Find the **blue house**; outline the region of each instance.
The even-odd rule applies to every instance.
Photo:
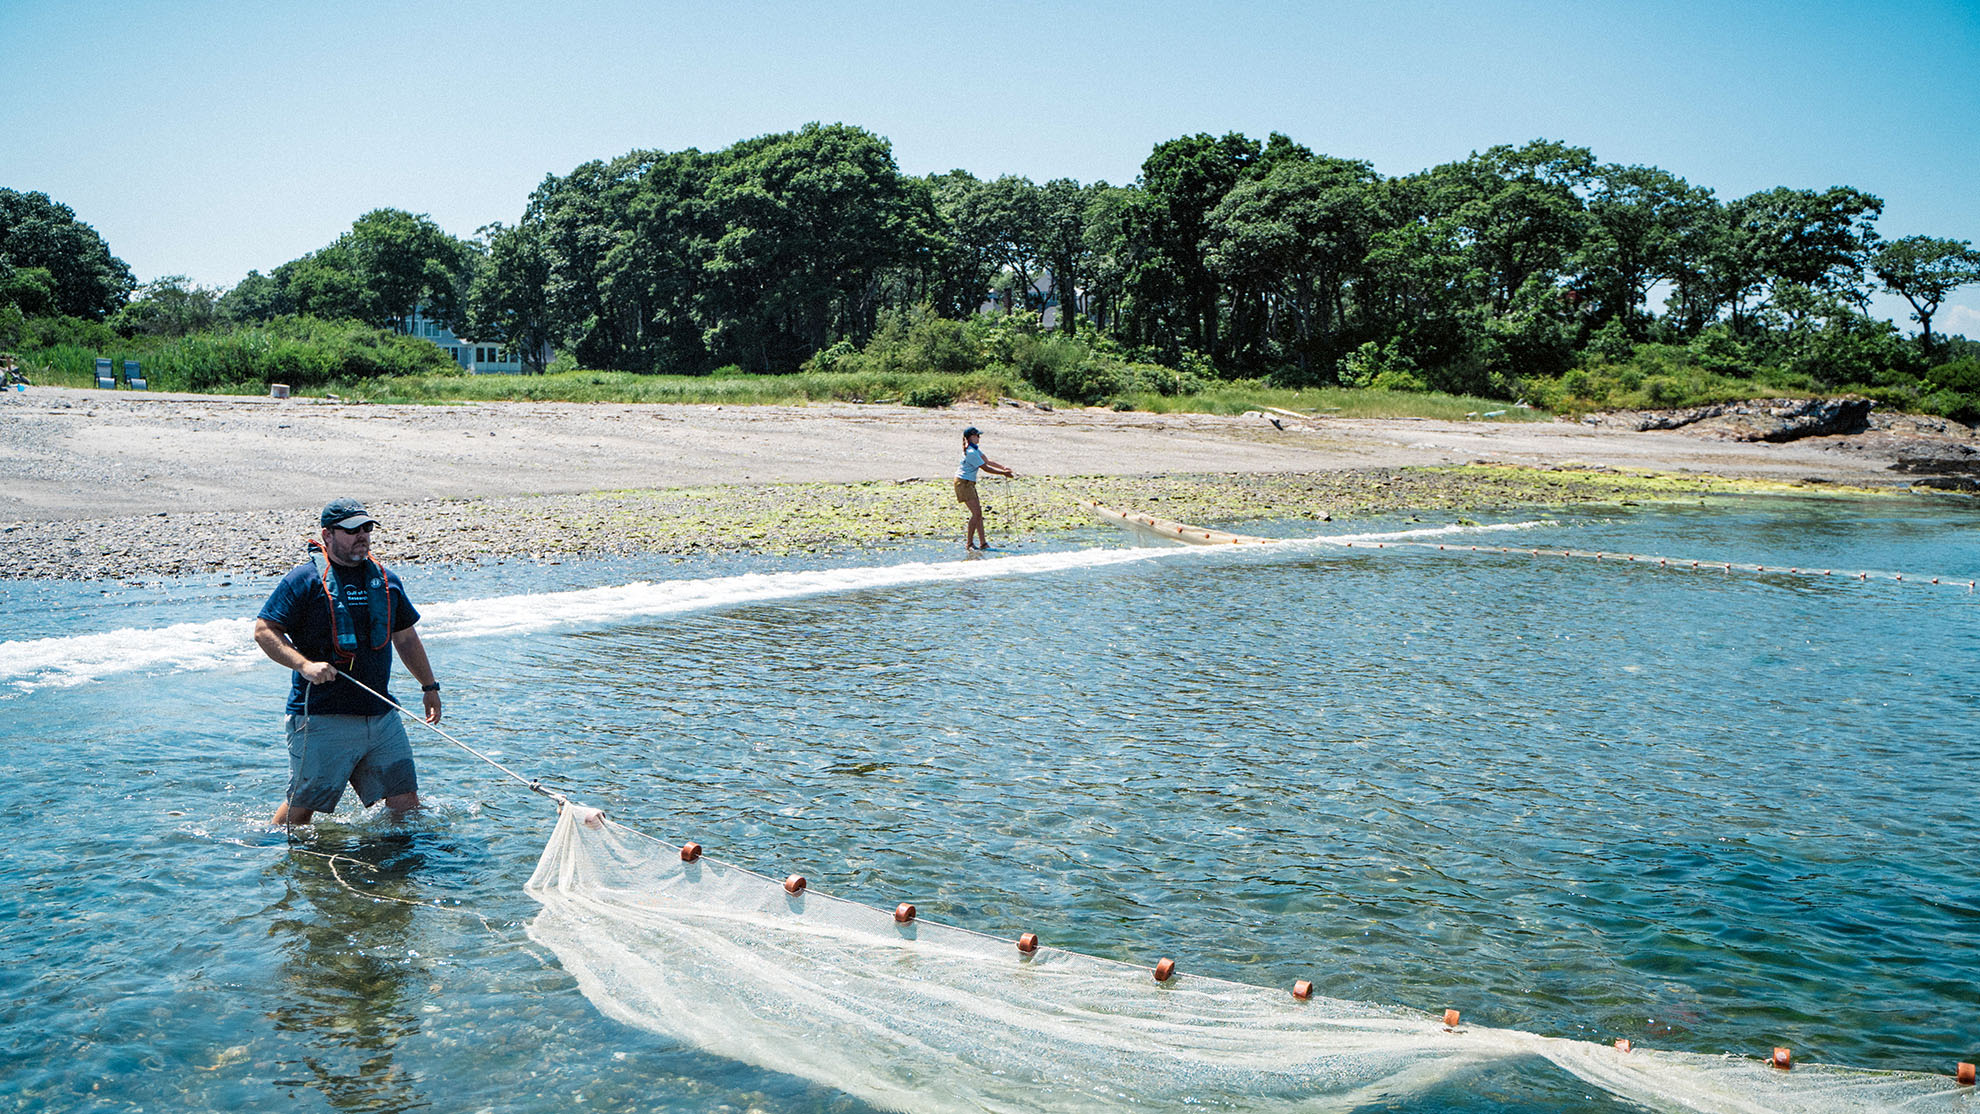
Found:
[[[400,328],[406,335],[424,338],[442,347],[462,367],[474,374],[521,374],[525,370],[521,354],[513,350],[456,336],[446,325],[425,316],[422,309],[400,320]],[[537,362],[538,367],[547,366],[552,355],[546,345]]]

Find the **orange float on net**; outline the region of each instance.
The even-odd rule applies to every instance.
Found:
[[[1633,1047],[1632,1042],[1627,1039],[1619,1039],[1614,1042],[1614,1048],[1621,1053],[1628,1053],[1632,1051]]]
[[[894,919],[897,923],[906,924],[914,921],[917,915],[916,907],[912,904],[903,902],[898,905],[893,914]]]
[[[793,874],[786,879],[783,884],[785,890],[792,895],[798,894],[805,890],[807,883],[806,879],[801,875]]]
[[[689,863],[697,861],[702,854],[702,846],[695,842],[688,842],[680,847],[680,857],[682,862]]]
[[[1154,979],[1159,982],[1165,982],[1171,978],[1175,972],[1175,964],[1173,960],[1165,957],[1156,964],[1153,970]]]
[[[1307,980],[1298,980],[1293,984],[1292,991],[1294,997],[1301,1000],[1307,1000],[1311,998],[1313,991],[1313,984]]]
[[[1975,1084],[1976,1076],[1976,1065],[1968,1062],[1961,1062],[1957,1064],[1955,1075],[1956,1080],[1960,1085],[1971,1086]]]
[[[1443,1021],[1446,1026],[1455,1029],[1459,1024],[1461,1015],[1459,1010],[1454,1009],[1447,1009],[1443,1015]]]
[[[1774,1047],[1770,1061],[1772,1066],[1781,1070],[1791,1070],[1791,1050],[1786,1047]]]
[[[1017,941],[1017,947],[1020,952],[1028,955],[1036,952],[1039,946],[1039,939],[1036,934],[1027,932],[1021,935]]]

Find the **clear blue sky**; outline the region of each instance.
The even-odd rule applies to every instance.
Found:
[[[1591,148],[1601,161],[1659,165],[1729,200],[1765,187],[1852,185],[1886,200],[1880,231],[1980,241],[1980,0],[1688,2],[1369,0],[1254,3],[839,3],[601,0],[379,3],[363,0],[0,0],[0,186],[46,192],[93,225],[142,280],[178,273],[221,287],[327,244],[367,209],[390,206],[427,214],[456,235],[516,217],[542,177],[637,148],[713,148],[813,121],[853,123],[890,139],[902,170],[1131,182],[1154,143],[1195,132],[1285,133],[1321,153],[1369,160],[1383,174],[1406,174],[1495,145],[1545,137]],[[1934,326],[1980,338],[1980,287],[1967,287]]]

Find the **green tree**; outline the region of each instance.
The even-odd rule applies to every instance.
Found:
[[[19,268],[0,268],[0,307],[9,307],[28,317],[52,316],[60,312],[57,287],[53,274],[45,267],[23,267]]]
[[[1039,260],[1049,272],[1059,302],[1061,327],[1068,336],[1077,335],[1081,291],[1089,284],[1092,255],[1089,235],[1094,199],[1109,188],[1104,181],[1083,187],[1073,179],[1062,178],[1049,181],[1038,189]]]
[[[629,365],[689,372],[708,369],[709,357],[697,308],[706,280],[706,262],[721,231],[709,196],[710,182],[725,157],[692,150],[655,156],[627,200],[627,232],[602,259],[601,293]]]
[[[1943,300],[1959,287],[1980,282],[1980,254],[1967,242],[1921,236],[1912,236],[1880,245],[1872,256],[1872,270],[1886,290],[1905,298],[1914,310],[1913,319],[1921,325],[1921,347],[1929,355],[1933,348],[1931,320]]]
[[[1118,339],[1130,337],[1128,288],[1129,278],[1136,266],[1136,247],[1126,235],[1130,226],[1129,209],[1139,204],[1140,192],[1132,187],[1115,187],[1100,182],[1089,188],[1083,222],[1083,267],[1085,307],[1088,316],[1098,327]]]
[[[1240,182],[1220,202],[1208,220],[1206,263],[1224,286],[1231,302],[1232,331],[1249,340],[1278,336],[1289,351],[1301,383],[1314,381],[1316,361],[1330,369],[1341,350],[1339,335],[1348,313],[1348,283],[1362,269],[1374,228],[1374,184],[1379,180],[1369,163],[1316,156],[1302,161],[1286,161],[1262,178]],[[1260,323],[1255,331],[1242,327],[1249,317]]]
[[[1738,292],[1748,284],[1748,262],[1738,255],[1732,219],[1725,205],[1708,196],[1689,223],[1682,223],[1670,247],[1670,272],[1671,294],[1666,304],[1666,322],[1680,337],[1698,338],[1717,320],[1722,309],[1737,305]]]
[[[378,309],[369,298],[356,262],[346,245],[341,241],[276,267],[270,273],[281,289],[281,297],[300,315],[327,321],[345,320],[369,322],[376,320]]]
[[[217,309],[224,320],[243,323],[265,322],[282,315],[296,313],[295,307],[280,283],[272,277],[252,269],[242,280],[220,297]]]
[[[120,307],[136,284],[128,266],[110,253],[109,247],[92,227],[77,220],[74,211],[41,192],[21,192],[0,187],[0,286],[8,285],[14,272],[38,269],[45,271],[52,283],[54,312],[98,321]]]
[[[548,259],[536,237],[539,230],[536,226],[505,227],[498,222],[479,230],[487,245],[487,265],[479,269],[470,284],[465,308],[466,326],[472,337],[497,342],[517,353],[526,367],[539,373],[545,369],[544,350],[553,343],[546,294],[549,278]]]
[[[423,308],[426,315],[450,326],[465,325],[460,305],[476,259],[474,246],[445,232],[425,214],[412,214],[400,209],[381,208],[360,216],[340,242],[345,245],[365,291],[364,303],[371,323],[389,328]]]
[[[110,323],[121,333],[128,336],[139,335],[177,337],[214,328],[223,320],[219,309],[221,293],[218,289],[199,286],[183,275],[169,275],[142,285],[128,303],[113,315]]]
[[[394,209],[376,209],[363,215],[331,245],[273,269],[272,275],[286,299],[299,313],[327,320],[354,319],[382,328],[398,328],[417,309],[452,327],[463,327],[462,300],[476,264],[476,248],[440,229],[429,217]]]
[[[959,241],[979,250],[990,269],[993,285],[999,277],[1007,278],[1014,297],[1012,308],[1043,309],[1044,277],[1040,272],[1045,231],[1039,187],[1026,178],[1007,175],[980,184],[957,197],[949,217]]]
[[[1587,234],[1584,207],[1577,191],[1586,186],[1595,171],[1594,157],[1589,150],[1547,140],[1536,140],[1521,147],[1496,146],[1460,162],[1434,168],[1429,175],[1432,215],[1454,217],[1463,229],[1484,276],[1492,313],[1507,313],[1535,277],[1547,283],[1557,282]]]
[[[1593,189],[1586,203],[1586,232],[1577,257],[1581,285],[1592,303],[1589,324],[1597,326],[1611,320],[1619,322],[1625,336],[1634,342],[1647,339],[1650,316],[1644,304],[1657,283],[1677,281],[1688,246],[1688,239],[1710,220],[1714,202],[1710,191],[1691,186],[1676,175],[1654,167],[1606,165],[1595,172]]]
[[[1202,133],[1158,144],[1142,166],[1140,184],[1143,201],[1130,210],[1129,237],[1139,239],[1146,249],[1129,280],[1140,304],[1136,310],[1169,327],[1161,330],[1160,346],[1173,353],[1186,347],[1216,358],[1220,351],[1221,289],[1205,258],[1210,216],[1216,207],[1262,158],[1261,144],[1236,132],[1217,137]],[[1290,151],[1281,150],[1282,158],[1291,158]]]
[[[1861,306],[1868,300],[1860,280],[1877,239],[1873,224],[1884,204],[1880,199],[1852,188],[1839,186],[1823,191],[1779,187],[1744,197],[1731,205],[1734,234],[1732,249],[1751,266],[1737,299],[1764,286],[1771,292],[1782,286],[1800,286],[1845,297]]]
[[[1483,375],[1482,349],[1485,318],[1489,316],[1486,275],[1471,247],[1468,231],[1456,216],[1438,212],[1431,199],[1443,188],[1433,172],[1383,181],[1375,191],[1378,210],[1362,277],[1355,286],[1356,306],[1362,320],[1355,336],[1393,350],[1419,368],[1437,389],[1477,382]]]
[[[635,150],[613,159],[587,162],[563,177],[548,176],[531,195],[519,226],[530,230],[530,251],[542,253],[545,308],[553,343],[586,367],[652,371],[639,363],[643,314],[625,301],[633,287],[610,282],[613,254],[633,237],[631,203],[661,153]]]
[[[709,199],[721,233],[709,252],[697,305],[713,360],[764,370],[790,370],[839,337],[860,341],[871,334],[883,281],[891,268],[925,264],[941,245],[926,191],[910,185],[899,172],[888,141],[853,126],[811,124],[793,133],[740,143],[710,180]]]
[[[982,238],[987,231],[972,218],[977,193],[984,184],[965,170],[957,169],[923,179],[928,204],[935,215],[940,240],[931,255],[923,297],[940,315],[961,320],[975,314],[982,305],[997,273],[996,246]]]

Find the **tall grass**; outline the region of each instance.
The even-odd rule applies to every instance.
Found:
[[[855,402],[939,406],[960,402],[992,403],[1007,396],[1059,407],[1078,406],[1050,396],[1009,375],[932,372],[806,372],[779,375],[733,374],[685,376],[599,371],[577,371],[537,376],[392,377],[332,384],[333,393],[380,402],[522,401],[763,405],[800,405],[813,402]],[[1111,408],[1226,414],[1272,407],[1308,414],[1353,417],[1412,417],[1459,420],[1491,414],[1494,420],[1545,420],[1546,412],[1510,407],[1503,401],[1435,393],[1336,388],[1284,389],[1253,381],[1218,383],[1196,392],[1170,396],[1151,392],[1122,396]]]
[[[1552,415],[1546,411],[1510,405],[1503,400],[1425,392],[1343,388],[1278,388],[1253,380],[1219,384],[1186,394],[1170,395],[1143,392],[1123,396],[1121,402],[1134,409],[1158,412],[1186,412],[1234,414],[1271,407],[1316,416],[1382,418],[1409,417],[1446,420],[1480,419],[1489,414],[1492,420],[1550,420]]]
[[[719,374],[707,377],[583,370],[535,376],[391,376],[333,384],[331,390],[380,402],[536,401],[766,405],[833,401],[941,405],[964,400],[991,403],[1018,390],[1008,378],[984,374],[803,372],[791,374]]]
[[[137,361],[153,389],[221,393],[260,393],[271,383],[285,383],[300,389],[387,375],[445,376],[462,374],[445,352],[432,343],[351,322],[285,317],[267,323],[173,337],[147,336],[124,338],[97,324],[82,322],[41,323],[19,348],[20,363],[34,381],[48,385],[94,387],[94,360],[108,357],[120,376],[125,361]]]

